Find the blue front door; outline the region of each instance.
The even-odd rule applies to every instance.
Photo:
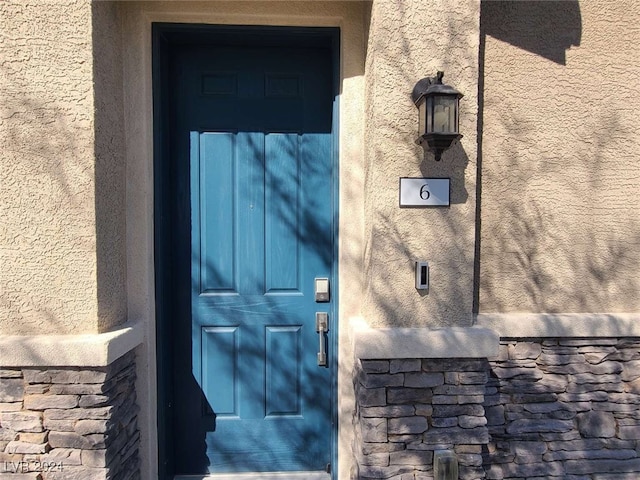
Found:
[[[173,374],[175,474],[198,474],[222,472],[323,471],[331,463],[333,366],[336,358],[332,340],[336,327],[334,252],[336,231],[335,179],[332,134],[333,78],[331,48],[314,45],[304,46],[258,45],[254,42],[231,44],[176,45],[169,56],[171,161],[177,178],[184,178],[182,192],[179,180],[176,195],[189,196],[177,210],[191,227],[183,246],[190,264],[187,300],[177,319],[177,348]],[[328,301],[315,298],[316,279],[328,279],[331,290]],[[316,313],[328,314],[329,334],[317,333]],[[319,365],[319,350],[328,350],[327,365]]]

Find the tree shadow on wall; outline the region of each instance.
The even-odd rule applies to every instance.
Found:
[[[582,30],[582,22],[579,2],[575,0],[551,1],[542,1],[486,0],[481,2],[481,36],[487,35],[546,58],[562,65],[566,65],[566,51],[572,47],[580,45]]]
[[[17,62],[0,63],[0,76],[6,79],[2,110],[7,113],[0,121],[3,171],[0,175],[0,188],[2,192],[2,214],[0,220],[0,248],[3,252],[0,270],[0,324],[18,327],[18,331],[3,331],[7,334],[31,335],[72,332],[65,314],[89,315],[92,309],[83,310],[87,292],[78,290],[80,285],[74,283],[79,271],[84,276],[86,267],[78,253],[83,251],[90,255],[93,247],[91,232],[83,222],[87,219],[86,206],[81,199],[90,196],[86,186],[91,184],[90,157],[85,147],[90,140],[90,131],[84,126],[86,119],[76,120],[83,115],[49,92],[40,91],[33,85],[32,72]],[[38,352],[32,352],[32,359],[40,358]],[[90,331],[91,325],[85,323],[84,328]]]
[[[421,78],[434,76],[437,70],[445,70],[445,80],[454,85],[464,76],[464,66],[477,63],[476,51],[458,48],[459,30],[465,23],[453,15],[437,19],[427,18],[430,22],[418,27],[407,2],[394,2],[391,25],[375,25],[387,12],[389,2],[374,7],[371,30],[381,32],[401,32],[396,41],[388,42],[383,34],[369,37],[367,69],[387,73],[378,79],[375,73],[367,82],[370,114],[369,125],[365,132],[364,270],[362,279],[364,287],[362,310],[373,327],[393,326],[398,327],[443,326],[455,323],[470,324],[473,256],[471,209],[465,207],[473,199],[468,187],[475,161],[465,147],[471,135],[451,147],[439,162],[435,162],[433,155],[415,144],[418,126],[418,112],[410,97],[413,87]],[[399,208],[398,177],[446,178],[450,180],[450,207],[420,208]],[[425,59],[425,52],[415,48],[414,25],[418,28],[436,28],[450,33],[439,36],[434,57]],[[428,292],[415,290],[415,261],[428,260],[431,266],[432,287]],[[473,119],[466,112],[474,110],[473,94],[460,101],[463,120],[473,128]],[[394,106],[394,116],[384,116],[390,105]],[[404,24],[397,19],[410,19]]]
[[[481,281],[481,253],[488,250],[482,247],[482,241],[500,244],[500,256],[511,279],[517,271],[526,272],[524,282],[526,292],[522,292],[536,308],[545,311],[550,307],[545,300],[550,289],[556,289],[554,293],[572,295],[569,285],[561,285],[559,291],[551,282],[553,275],[540,263],[553,255],[547,248],[553,235],[551,212],[534,205],[524,208],[526,202],[523,191],[499,212],[502,219],[510,218],[516,227],[507,231],[489,232],[483,231],[483,208],[487,207],[483,199],[483,188],[496,182],[495,173],[483,167],[485,160],[483,146],[485,106],[485,87],[486,37],[490,36],[562,65],[566,65],[566,51],[572,47],[580,45],[582,33],[582,17],[578,1],[520,1],[493,0],[481,2],[480,29],[480,43],[478,91],[479,112],[478,117],[478,169],[476,219],[476,237],[474,271],[474,313],[480,311]],[[510,166],[503,174],[508,177],[512,171],[517,173],[522,167],[520,150],[539,141],[528,130],[527,122],[513,117],[509,135],[514,141],[507,146]],[[485,269],[481,295],[486,299],[494,298],[491,281]],[[516,117],[519,112],[504,112],[508,116]],[[603,132],[597,138],[606,141],[607,135]],[[514,243],[520,245],[518,251],[512,253]],[[580,260],[574,256],[572,263],[579,264]],[[602,168],[590,159],[598,171]],[[532,180],[537,172],[528,172]],[[593,262],[593,258],[582,258],[587,262]],[[513,262],[512,269],[506,266],[508,262]]]

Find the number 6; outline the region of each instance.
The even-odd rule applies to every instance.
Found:
[[[421,199],[424,200],[428,200],[430,197],[430,192],[428,189],[428,184],[424,184],[421,188],[419,194]]]

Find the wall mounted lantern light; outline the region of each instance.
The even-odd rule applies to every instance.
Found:
[[[463,97],[462,93],[450,86],[442,83],[444,72],[438,71],[436,77],[426,77],[417,82],[412,92],[412,99],[419,111],[419,137],[415,142],[426,150],[430,150],[434,153],[436,162],[440,160],[443,152],[451,146],[453,142],[463,137],[459,132],[459,99]]]

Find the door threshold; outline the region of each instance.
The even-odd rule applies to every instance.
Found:
[[[174,476],[174,480],[331,480],[331,474],[324,472],[313,472],[307,471],[305,472],[255,472],[245,473],[197,475],[180,475]]]

